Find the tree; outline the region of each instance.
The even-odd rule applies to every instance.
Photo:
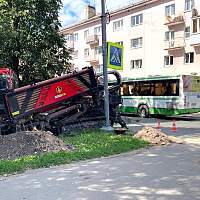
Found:
[[[61,25],[58,19],[58,12],[62,5],[61,0],[0,0],[0,66],[7,66],[12,68],[20,79],[22,84],[26,84],[32,82],[36,82],[48,79],[52,77],[56,74],[60,75],[64,71],[70,67],[69,58],[70,60],[70,52],[66,47],[64,37],[58,33]]]

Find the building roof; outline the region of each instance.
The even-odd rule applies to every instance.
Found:
[[[100,23],[100,20],[101,16],[102,15],[98,14],[97,15],[89,19],[85,19],[80,21],[73,24],[71,24],[64,28],[59,31],[62,33],[67,33],[71,31],[73,32],[74,29],[78,29],[82,27],[83,26],[95,23]],[[134,3],[130,4],[121,8],[114,10],[109,13],[110,15],[110,17],[112,17],[119,14],[123,13],[127,11],[133,10],[133,9],[141,7],[154,2],[158,1],[160,0],[141,0]]]

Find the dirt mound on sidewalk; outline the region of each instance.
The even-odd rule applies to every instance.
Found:
[[[153,145],[164,145],[172,143],[176,143],[181,144],[184,142],[176,137],[168,136],[164,133],[157,129],[150,127],[144,127],[133,136],[135,137],[149,142]]]
[[[50,132],[38,131],[33,131],[31,132],[27,131],[23,131],[25,132],[21,132],[3,136],[0,136],[0,159],[14,159],[27,155],[33,155],[40,154],[46,152],[53,152],[63,150],[69,150],[72,148],[71,147],[67,145],[61,140],[55,136]]]

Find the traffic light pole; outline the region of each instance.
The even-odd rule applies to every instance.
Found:
[[[106,33],[107,15],[105,12],[105,0],[101,0],[102,13],[101,15],[102,33],[102,43],[103,61],[103,67],[104,91],[104,104],[105,116],[106,120],[105,127],[104,127],[101,129],[108,130],[112,130],[114,129],[110,126],[109,113],[109,99],[108,82],[107,64],[107,44]]]

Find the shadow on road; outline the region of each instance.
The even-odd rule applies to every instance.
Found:
[[[112,200],[117,199],[121,200],[125,199],[142,200],[153,200],[157,199],[168,200],[188,200],[190,199],[195,200],[200,198],[199,181],[200,181],[199,170],[200,159],[199,158],[199,149],[192,146],[184,145],[172,145],[168,146],[151,148],[138,153],[133,152],[116,156],[77,163],[70,165],[40,171],[37,171],[17,177],[11,177],[0,183],[0,187],[1,197],[6,200],[10,200],[12,199],[10,190],[6,190],[6,188],[11,188],[16,200],[23,199],[33,200],[38,199],[46,199],[46,195],[48,195],[48,200],[58,199],[61,200],[69,199],[80,200],[97,200],[108,199]]]

